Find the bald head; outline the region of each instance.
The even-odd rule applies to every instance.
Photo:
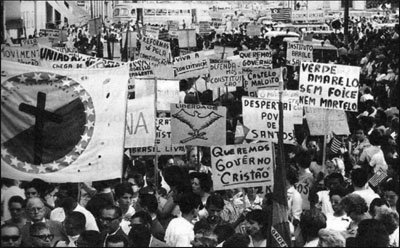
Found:
[[[26,208],[28,215],[31,220],[31,221],[36,222],[42,221],[45,215],[45,210],[43,201],[40,198],[36,197],[32,197],[34,198],[29,198],[27,201]]]

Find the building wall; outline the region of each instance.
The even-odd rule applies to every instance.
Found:
[[[309,0],[308,2],[308,6],[309,10],[326,8],[327,9],[333,11],[338,11],[343,10],[342,6],[341,5],[341,0],[323,1],[313,1]],[[353,8],[349,8],[351,9],[356,10],[364,10],[366,7],[366,0],[353,0]]]

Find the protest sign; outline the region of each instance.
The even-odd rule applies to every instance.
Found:
[[[349,127],[347,119],[346,114],[343,110],[323,109],[319,108],[305,107],[305,115],[309,129],[311,135],[315,135],[315,136],[328,134],[332,132],[338,135],[349,135],[350,133]]]
[[[219,106],[188,104],[171,104],[171,120],[172,142],[174,144],[179,144],[203,146],[220,145],[226,145],[226,108]]]
[[[242,60],[242,67],[261,67],[272,68],[272,51],[270,50],[259,50],[255,51],[241,51],[239,52],[239,56]]]
[[[306,106],[321,108],[338,109],[355,112],[358,111],[357,103],[358,98],[360,67],[342,65],[307,62],[302,62],[300,66],[299,86],[300,92],[300,102]]]
[[[147,25],[143,27],[144,34],[145,36],[155,39],[159,39],[159,34],[160,30],[159,27],[155,26]]]
[[[125,144],[125,148],[138,147],[149,146],[153,146],[155,141],[155,116],[154,95],[143,97],[139,99],[129,99],[128,103],[126,121]]]
[[[209,34],[211,32],[210,23],[207,21],[200,21],[199,24],[199,33],[200,35]]]
[[[214,50],[213,48],[214,53],[207,57],[215,59],[227,59],[232,56],[234,55],[234,51],[238,48],[227,47],[219,46],[214,46]]]
[[[80,69],[87,68],[86,62],[81,61],[73,62],[67,62],[58,61],[54,62],[50,62],[50,68],[57,69]]]
[[[142,37],[141,42],[140,54],[138,55],[143,59],[149,61],[151,65],[167,64],[170,62],[171,58],[171,54],[170,43],[165,41],[155,39],[148,37]]]
[[[151,65],[154,75],[156,78],[165,79],[175,79],[175,69],[174,69],[172,64],[169,64],[165,65],[161,64],[157,66]]]
[[[168,20],[167,22],[168,30],[171,31],[175,31],[179,29],[179,22],[177,21],[172,20]]]
[[[310,11],[306,10],[300,10],[296,11],[292,11],[292,15],[291,17],[293,22],[297,22],[299,21],[309,23],[313,23],[311,22],[318,23],[324,23],[325,21],[325,15],[324,10],[314,10]]]
[[[263,143],[220,146],[211,146],[211,163],[213,186],[214,190],[224,190],[245,187],[256,187],[260,186],[264,187],[268,187],[270,192],[272,192],[273,182],[273,173],[274,164],[272,144],[269,142],[261,142]]]
[[[139,60],[129,61],[130,72],[129,75],[130,78],[136,77],[134,78],[149,78],[153,77],[154,79],[154,75],[152,69],[151,69],[149,61],[141,59],[137,59]]]
[[[292,111],[289,113],[284,113],[284,118],[289,120],[295,124],[302,124],[303,122],[303,107],[300,103],[299,98],[300,92],[297,90],[284,90],[282,93],[282,102],[289,103],[291,103],[292,107]],[[278,90],[259,89],[257,93],[257,97],[260,98],[272,100],[279,101],[279,90]]]
[[[281,76],[281,68],[270,69],[262,68],[243,68],[243,86],[245,91],[246,89],[249,93],[249,96],[256,96],[258,89],[263,88],[279,88],[279,82],[282,81]]]
[[[33,46],[37,46],[38,44],[38,40],[37,38],[34,38],[30,39],[22,39],[21,42],[21,46],[24,47]]]
[[[296,66],[300,66],[300,61],[307,62],[312,62],[313,60],[313,47],[311,43],[305,42],[288,42],[287,49],[287,55],[286,57],[287,65]]]
[[[40,32],[44,34],[44,36],[48,37],[51,42],[56,42],[60,41],[61,31],[62,30],[56,29],[40,29]]]
[[[261,26],[259,24],[249,23],[246,28],[246,32],[247,36],[251,37],[260,35],[261,33]]]
[[[201,76],[209,73],[209,59],[201,52],[195,52],[193,53],[187,54],[183,56],[175,57],[174,67],[175,71],[175,75],[177,79],[181,79]]]
[[[1,60],[4,60],[13,61],[25,64],[29,64],[38,66],[40,63],[40,52],[39,47],[35,46],[36,47],[20,47],[2,46],[1,49]]]
[[[170,104],[173,103],[179,103],[179,80],[157,80],[157,111],[170,111]]]
[[[196,30],[194,29],[182,29],[184,30],[169,31],[170,34],[178,39],[179,48],[185,48],[196,47]]]
[[[1,111],[2,115],[1,122],[2,131],[1,142],[1,172],[4,177],[20,180],[30,181],[35,178],[39,178],[47,182],[58,183],[114,179],[122,176],[122,161],[125,123],[128,71],[127,67],[86,70],[58,70],[6,61],[2,61],[2,71],[4,75],[1,79],[2,89],[1,94],[8,97],[2,99]],[[47,122],[41,128],[39,122]]]
[[[56,50],[63,53],[78,53],[78,49],[75,47],[52,47]]]
[[[156,124],[155,122],[156,130],[156,134],[157,154],[160,155],[182,155],[186,154],[186,147],[183,145],[172,145],[171,140],[171,118],[156,118]],[[153,146],[141,147],[135,147],[131,149],[132,154],[137,155],[156,155],[156,148],[153,144]]]
[[[265,141],[278,142],[279,120],[279,102],[275,100],[271,100],[256,98],[246,97],[242,97],[243,121],[243,125],[250,129],[250,130],[246,138],[249,139],[260,140]],[[292,144],[295,142],[294,132],[294,122],[291,120],[293,108],[291,103],[283,102],[284,123],[283,132],[283,143]]]
[[[238,62],[226,60],[226,61],[215,63],[210,63],[210,80],[208,85],[210,89],[215,89],[217,88],[230,86],[231,87],[237,87],[242,86],[242,69]]]
[[[139,99],[144,97],[152,95],[153,97],[155,94],[155,79],[153,78],[143,79],[145,78],[137,79],[135,77],[135,99]]]

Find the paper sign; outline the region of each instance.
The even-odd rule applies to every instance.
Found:
[[[40,52],[39,47],[20,47],[2,46],[1,49],[1,60],[5,60],[18,62],[21,63],[34,65],[38,66],[40,62]]]
[[[234,61],[227,61],[229,60],[217,63],[210,63],[210,81],[208,85],[210,89],[214,89],[222,87],[237,87],[242,86],[242,69],[240,66],[240,64]]]
[[[135,48],[137,47],[138,33],[134,31],[129,31],[128,34],[128,48]],[[122,38],[121,39],[123,43],[123,47],[125,47],[126,39],[126,31],[121,33]]]
[[[143,98],[150,95],[154,96],[155,86],[155,79],[135,79],[135,99],[138,99]]]
[[[281,69],[279,68],[272,69],[260,68],[243,68],[243,86],[245,90],[249,91],[249,96],[256,96],[257,89],[264,88],[278,88],[281,80]]]
[[[300,65],[300,61],[307,62],[312,62],[313,60],[313,47],[311,43],[305,42],[288,42],[287,49],[287,55],[286,59],[287,61],[287,65],[298,66]]]
[[[172,141],[173,144],[195,145],[199,146],[226,145],[226,108],[224,107],[207,105],[185,104],[171,104],[171,119]]]
[[[171,118],[156,118],[156,134],[157,154],[162,155],[182,155],[186,154],[186,147],[183,145],[171,145]],[[156,148],[153,144],[153,146],[131,148],[131,152],[135,155],[156,155]]]
[[[21,45],[22,47],[35,46],[38,44],[38,40],[37,38],[33,38],[31,39],[22,39],[21,41]]]
[[[246,32],[247,36],[251,37],[260,35],[261,33],[261,26],[259,24],[255,24],[249,23],[246,28]]]
[[[263,67],[272,68],[272,51],[270,50],[258,50],[256,51],[240,51],[239,53],[239,57],[244,60],[242,62],[242,67]]]
[[[154,79],[154,75],[152,69],[151,69],[149,61],[141,59],[137,59],[139,60],[130,61],[129,64],[130,70],[129,77],[131,78],[135,77],[136,78],[146,78],[153,77]]]
[[[338,109],[355,112],[358,111],[357,103],[358,98],[360,67],[330,64],[307,62],[302,62],[300,68],[299,84],[300,94],[300,102],[306,106],[321,108]]]
[[[47,37],[53,42],[56,41],[60,41],[60,36],[61,30],[57,29],[40,29],[40,32],[45,34],[43,35]]]
[[[173,103],[179,103],[179,80],[157,80],[157,111],[170,111],[170,104]]]
[[[125,145],[125,148],[138,147],[149,146],[153,146],[155,141],[155,119],[154,98],[154,94],[153,96],[149,96],[138,99],[132,99],[128,100],[128,106],[126,120]]]
[[[74,47],[73,48],[67,47],[52,47],[56,50],[63,53],[78,53],[78,49]]]
[[[259,186],[273,188],[273,161],[272,146],[270,142],[261,142],[263,143],[220,146],[211,146],[211,163],[213,186],[214,190],[219,190],[234,189],[244,187],[257,187]]]
[[[175,71],[175,75],[177,79],[182,79],[201,76],[209,73],[209,59],[201,52],[197,52],[188,54],[179,57],[175,57],[174,67]]]
[[[177,38],[179,43],[179,48],[185,48],[192,47],[196,47],[196,30],[194,29],[184,29],[186,30],[181,30],[171,31],[169,32],[171,36],[173,36]]]
[[[168,30],[173,31],[175,31],[179,29],[179,22],[177,21],[169,20],[167,21],[168,29]]]
[[[310,135],[316,135],[314,136],[322,135],[326,135],[332,132],[337,135],[349,135],[350,133],[349,127],[345,111],[341,110],[337,110],[316,108],[306,107],[305,110],[305,115],[310,132]]]
[[[171,54],[170,43],[168,42],[147,37],[142,37],[141,42],[141,47],[139,56],[143,59],[149,61],[151,65],[167,64],[169,63],[171,58]]]
[[[279,120],[279,101],[247,97],[242,97],[243,121],[243,125],[250,129],[250,130],[246,138],[265,141],[278,142]],[[293,144],[295,140],[293,131],[294,129],[294,124],[291,120],[293,108],[291,103],[285,103],[284,101],[283,106],[284,123],[283,132],[283,142],[289,144]],[[290,117],[288,119],[284,116]]]
[[[306,23],[313,22],[324,23],[325,21],[325,15],[323,10],[316,10],[308,11],[300,10],[298,11],[292,11],[292,21],[295,22],[299,21],[304,22],[308,22]]]
[[[148,25],[146,25],[143,30],[144,30],[144,32],[145,36],[155,39],[159,39],[159,27],[152,26]]]
[[[63,62],[58,61],[56,62],[52,62],[50,63],[50,67],[56,69],[80,69],[87,68],[86,62],[78,61],[80,62]]]
[[[207,21],[200,21],[199,24],[199,33],[202,34],[209,34],[211,32],[210,23]]]

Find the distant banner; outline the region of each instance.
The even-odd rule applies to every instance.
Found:
[[[263,143],[220,146],[211,146],[211,163],[213,186],[214,190],[219,190],[234,189],[244,187],[257,187],[259,186],[273,188],[273,163],[274,163],[272,146],[270,142],[261,142]]]
[[[170,112],[170,104],[175,103],[179,103],[179,80],[157,80],[157,111],[166,111]]]
[[[263,88],[278,88],[281,80],[281,69],[279,68],[272,69],[250,68],[243,68],[243,86],[245,90],[249,91],[249,96],[256,96],[257,90]]]
[[[175,57],[174,67],[176,75],[175,75],[177,79],[182,79],[201,76],[209,73],[209,59],[201,52],[196,52],[188,54],[178,57]]]
[[[159,39],[159,36],[160,28],[155,26],[146,25],[143,29],[145,36],[155,39]]]
[[[56,62],[51,62],[50,64],[50,68],[57,69],[82,69],[87,68],[89,67],[85,64],[87,63],[82,61],[76,62],[63,62],[58,61]]]
[[[261,25],[259,24],[255,24],[249,23],[246,28],[246,32],[247,36],[251,37],[253,36],[257,36],[261,34]]]
[[[302,21],[300,22],[305,22],[310,23],[308,22],[320,23],[324,23],[325,21],[325,14],[323,10],[314,10],[310,11],[304,10],[299,10],[297,11],[292,11],[291,17],[293,22]]]
[[[78,53],[78,49],[74,47],[73,48],[69,47],[52,47],[55,49],[60,52],[65,53]]]
[[[328,134],[332,132],[338,135],[349,135],[350,133],[349,127],[345,111],[341,110],[337,110],[316,108],[306,107],[305,110],[305,115],[309,129],[311,135],[315,135],[315,136]]]
[[[181,30],[169,31],[170,35],[178,39],[179,48],[185,48],[196,47],[196,30],[194,29],[183,29],[185,30]]]
[[[21,46],[23,47],[34,46],[38,45],[38,40],[37,38],[33,38],[31,39],[22,39],[21,42]]]
[[[170,43],[165,41],[155,39],[147,37],[142,37],[141,42],[140,54],[139,57],[145,60],[150,61],[151,65],[167,64],[170,62],[171,58],[171,54]]]
[[[207,105],[185,104],[171,104],[171,120],[172,142],[174,144],[194,145],[201,146],[224,145],[226,144],[226,117],[227,111],[225,107]]]
[[[260,140],[265,141],[278,142],[279,120],[279,101],[263,99],[247,97],[242,97],[243,121],[243,125],[250,129],[249,134],[245,137],[248,139]],[[294,129],[294,124],[291,120],[293,108],[291,103],[287,103],[283,103],[284,120],[283,135],[284,143],[288,144],[292,144],[295,142]]]
[[[205,21],[200,21],[199,24],[199,34],[209,34],[211,32],[210,23],[211,22]]]
[[[186,154],[186,147],[183,145],[171,145],[171,118],[156,118],[156,133],[157,155],[182,155]],[[137,147],[131,148],[131,152],[135,155],[156,155],[156,148],[153,144],[153,146],[141,147]]]
[[[179,23],[178,21],[168,20],[167,22],[168,30],[173,31],[175,31],[179,29]]]
[[[286,57],[287,65],[296,66],[300,66],[300,62],[313,62],[313,47],[311,43],[303,42],[288,42],[287,49],[287,55]]]
[[[219,63],[210,63],[210,80],[208,85],[210,89],[214,89],[222,87],[238,87],[242,86],[242,69],[239,62],[231,61],[227,60]]]
[[[272,51],[270,50],[258,50],[256,51],[240,51],[239,53],[239,57],[244,60],[242,62],[242,67],[261,67],[272,68]]]
[[[135,77],[136,78],[154,78],[154,74],[153,71],[150,66],[150,62],[146,60],[140,59],[137,60],[131,61],[130,60],[129,65],[130,70],[129,77],[131,78]]]
[[[358,99],[360,67],[330,64],[307,62],[302,62],[300,68],[299,84],[300,94],[300,102],[306,106],[321,108],[338,109],[355,112],[359,110],[357,105]]]
[[[37,67],[40,63],[40,52],[39,47],[20,47],[2,46],[1,49],[1,60],[5,60],[17,62],[25,64],[36,65]]]
[[[40,29],[40,32],[44,34],[44,36],[48,37],[52,42],[56,41],[60,41],[61,35],[61,30],[57,29]]]

